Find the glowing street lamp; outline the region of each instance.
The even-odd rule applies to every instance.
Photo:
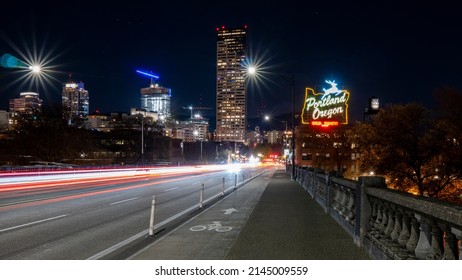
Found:
[[[265,121],[275,120],[285,125],[285,131],[286,133],[288,129],[288,125],[287,121],[280,120],[275,118],[271,118],[269,115],[265,115],[264,118]]]
[[[38,65],[31,65],[27,68],[30,70],[32,71],[30,72],[37,74],[41,72],[41,67]]]

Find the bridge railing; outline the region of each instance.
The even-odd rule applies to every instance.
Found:
[[[349,180],[335,175],[335,173],[327,173],[319,169],[305,169],[297,168],[297,180],[313,199],[350,234],[357,245],[365,247],[371,256],[376,259],[462,259],[461,253],[462,233],[462,208],[424,197],[420,197],[386,188],[384,177],[372,176],[360,177],[358,181]]]

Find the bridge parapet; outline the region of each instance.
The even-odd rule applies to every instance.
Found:
[[[301,185],[324,209],[333,218],[351,235],[355,243],[359,246],[364,246],[372,257],[378,259],[462,259],[461,253],[462,233],[462,208],[429,198],[416,196],[387,188],[384,177],[374,176],[360,177],[358,181],[349,180],[321,170],[308,168],[309,169],[297,169],[297,180]]]

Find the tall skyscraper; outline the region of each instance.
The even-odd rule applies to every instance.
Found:
[[[171,116],[171,89],[160,86],[156,84],[151,84],[150,87],[141,89],[141,109],[147,112],[156,112],[160,118],[167,118]]]
[[[89,114],[89,95],[88,91],[84,89],[84,82],[76,83],[71,82],[66,84],[63,88],[62,95],[62,109],[63,119],[68,120],[69,124],[73,123],[76,119],[81,119]]]
[[[234,142],[244,142],[245,138],[247,113],[246,102],[247,99],[245,78],[246,74],[246,69],[243,63],[246,58],[247,52],[246,46],[247,32],[247,26],[240,28],[224,28],[226,27],[217,28],[217,73],[216,96],[216,133],[215,140],[221,142],[225,141]]]

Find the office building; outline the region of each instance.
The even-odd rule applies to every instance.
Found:
[[[171,89],[159,86],[158,84],[151,84],[150,87],[141,89],[141,110],[148,112],[153,112],[158,114],[159,119],[163,119],[171,117]]]
[[[10,114],[32,115],[36,114],[40,114],[42,111],[42,105],[43,101],[39,98],[39,94],[34,92],[24,92],[20,93],[20,97],[15,99],[10,99],[9,106],[9,110]]]
[[[20,121],[29,120],[35,120],[38,116],[42,114],[42,105],[43,101],[39,98],[39,94],[34,92],[24,92],[20,94],[20,98],[10,99],[9,104],[9,123],[10,127],[14,127],[18,125]]]
[[[85,90],[83,82],[77,83],[72,82],[67,84],[63,87],[62,96],[62,109],[63,119],[67,120],[69,124],[73,124],[76,120],[85,118],[89,113],[89,91]]]
[[[217,28],[217,62],[216,105],[216,128],[215,139],[219,142],[245,142],[247,109],[246,104],[247,97],[246,94],[246,84],[245,80],[246,72],[246,68],[243,63],[246,58],[247,51],[246,49],[247,27],[229,29],[224,27]]]

